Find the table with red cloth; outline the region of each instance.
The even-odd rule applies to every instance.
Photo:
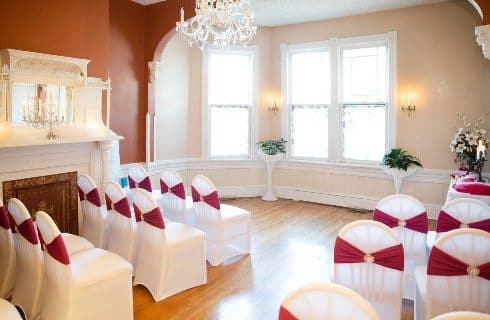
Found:
[[[457,181],[453,181],[450,185],[447,195],[446,202],[456,199],[461,198],[470,198],[480,200],[490,206],[490,183],[486,182],[478,182],[474,179],[469,178],[469,179],[462,178]]]

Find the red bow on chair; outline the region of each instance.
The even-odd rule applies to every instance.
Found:
[[[464,227],[479,229],[490,232],[490,219],[487,219],[475,222],[470,223],[466,225],[461,222],[447,213],[445,211],[441,210],[437,219],[436,232],[446,232]]]
[[[131,218],[131,212],[128,200],[126,197],[121,198],[118,202],[113,202],[111,198],[106,194],[105,195],[107,210],[112,210],[116,211],[124,216],[128,218]]]
[[[427,213],[425,212],[410,218],[406,220],[401,220],[386,213],[378,209],[374,209],[373,220],[380,222],[386,225],[391,228],[398,227],[398,226],[403,227],[419,232],[424,233],[428,233],[428,220]]]
[[[185,191],[183,182],[177,184],[170,188],[168,186],[164,181],[160,179],[160,181],[161,193],[164,194],[168,192],[170,192],[182,199],[185,199]]]
[[[82,201],[86,200],[97,207],[101,207],[101,202],[99,193],[97,188],[92,189],[91,191],[86,194],[83,191],[79,186],[77,186],[79,195],[80,201]]]
[[[456,276],[469,275],[474,277],[478,276],[487,280],[490,280],[490,262],[477,266],[471,266],[459,260],[438,248],[434,246],[431,251],[429,256],[427,272],[428,275],[447,276]]]
[[[164,223],[159,207],[157,207],[150,211],[143,214],[141,210],[137,205],[133,205],[137,222],[142,221],[143,221],[155,227],[160,229],[164,229],[165,228]]]
[[[42,249],[48,253],[52,257],[59,262],[69,266],[70,263],[70,259],[65,245],[61,234],[54,238],[52,242],[48,243],[45,242],[40,232],[38,232],[40,240],[42,245]]]
[[[279,320],[298,320],[300,319],[295,316],[288,310],[283,306],[281,305],[279,312]]]
[[[137,182],[129,176],[128,175],[128,180],[130,188],[132,189],[136,188],[140,188],[145,190],[151,193],[152,191],[151,182],[149,177],[148,176],[139,182]]]
[[[334,251],[334,263],[361,263],[365,262],[374,263],[385,267],[402,271],[404,270],[404,253],[402,244],[400,244],[377,251],[373,253],[365,253],[340,237],[337,237],[335,242]]]
[[[32,244],[34,245],[38,244],[38,237],[37,235],[36,228],[32,219],[28,218],[21,223],[17,226],[16,225],[17,232],[21,235]]]
[[[192,194],[193,202],[198,202],[202,201],[206,203],[214,208],[218,210],[220,210],[220,204],[219,197],[217,191],[215,191],[207,195],[203,196],[192,186],[191,188]]]
[[[1,227],[6,230],[10,229],[10,223],[8,213],[7,214],[7,209],[3,206],[1,206],[0,209],[0,227]]]

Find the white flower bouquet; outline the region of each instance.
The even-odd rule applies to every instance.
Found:
[[[450,144],[451,151],[455,153],[455,162],[468,166],[468,169],[472,169],[473,162],[476,158],[477,148],[480,141],[488,148],[489,141],[486,136],[488,131],[482,128],[485,118],[484,116],[481,117],[472,125],[465,114],[459,113],[458,117],[463,121],[464,127],[458,129],[453,139]]]

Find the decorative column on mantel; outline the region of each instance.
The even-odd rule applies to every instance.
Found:
[[[482,46],[483,54],[485,58],[490,59],[490,24],[486,25],[483,25],[475,28],[475,35],[477,36],[476,40],[479,45]]]

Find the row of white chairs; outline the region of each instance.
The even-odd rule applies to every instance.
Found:
[[[377,221],[355,221],[341,229],[336,240],[334,250],[334,282],[352,289],[368,300],[382,319],[401,319],[402,297],[415,298],[416,319],[429,319],[444,312],[462,310],[490,312],[490,287],[487,270],[490,263],[490,234],[485,227],[490,220],[490,210],[485,204],[469,199],[458,199],[443,206],[439,219],[459,220],[458,229],[444,234],[450,229],[439,230],[434,246],[430,252],[427,265],[426,249],[428,225],[427,213],[421,203],[412,197],[401,195],[394,195],[381,200],[376,207],[373,217]],[[452,265],[443,270],[433,267],[439,262],[451,259],[452,256],[463,261],[457,272],[451,269]],[[302,307],[306,313],[312,305]],[[472,229],[467,227],[478,227],[484,230]],[[448,271],[454,274],[447,275]]]
[[[316,320],[377,320],[381,319],[377,312],[368,301],[355,291],[337,284],[329,284],[318,283],[303,286],[290,292],[283,300],[280,306],[278,320],[297,320],[301,319]],[[470,311],[458,311],[441,314],[430,320],[490,320],[490,314]]]
[[[132,288],[131,282],[132,272],[131,265],[115,254],[95,247],[85,239],[71,234],[61,233],[50,216],[42,211],[36,212],[34,220],[25,206],[20,200],[13,198],[8,201],[8,211],[0,201],[0,238],[0,250],[1,256],[0,283],[3,290],[2,297],[11,297],[11,302],[21,308],[28,319],[48,319],[52,320],[81,319],[102,319],[106,318],[133,319]]]

